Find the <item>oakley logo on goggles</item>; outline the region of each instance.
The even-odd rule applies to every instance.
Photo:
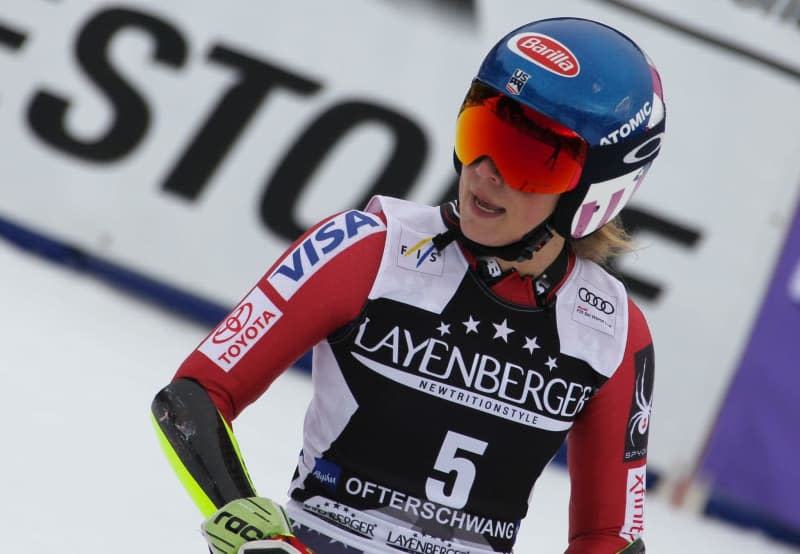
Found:
[[[572,130],[532,109],[521,104],[476,80],[472,85],[462,105],[456,124],[455,153],[462,164],[468,165],[485,156],[491,158],[506,184],[519,191],[549,194],[559,194],[573,190],[579,181],[588,150],[588,145],[585,140]]]

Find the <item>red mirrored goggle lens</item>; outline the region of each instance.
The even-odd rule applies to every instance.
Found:
[[[455,153],[462,164],[468,165],[485,156],[490,157],[506,184],[520,191],[553,194],[563,193],[573,189],[578,183],[588,150],[588,145],[578,134],[557,122],[476,81],[464,101],[456,123]]]

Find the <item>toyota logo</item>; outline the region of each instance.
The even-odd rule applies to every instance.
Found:
[[[589,304],[598,310],[609,315],[614,313],[615,309],[612,303],[595,294],[584,287],[581,287],[578,292],[579,299]]]
[[[220,325],[212,337],[212,341],[217,344],[223,343],[234,337],[244,329],[249,321],[253,311],[253,306],[249,301],[240,306],[226,318],[225,322]]]

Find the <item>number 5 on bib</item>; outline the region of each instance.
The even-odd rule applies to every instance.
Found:
[[[476,474],[476,468],[474,462],[469,458],[458,455],[460,450],[481,456],[485,451],[489,443],[452,431],[448,431],[445,437],[434,465],[434,469],[446,474],[456,473],[452,488],[449,494],[445,491],[447,482],[430,476],[427,480],[425,489],[428,499],[453,508],[460,509],[466,506]]]

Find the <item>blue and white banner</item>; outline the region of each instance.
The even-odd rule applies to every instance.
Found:
[[[453,131],[458,108],[483,54],[501,35],[529,20],[568,15],[599,19],[629,34],[643,46],[662,73],[667,114],[667,135],[661,155],[623,216],[633,230],[640,248],[616,266],[646,314],[655,338],[656,374],[649,465],[676,474],[689,471],[700,452],[751,329],[799,192],[800,111],[795,108],[800,89],[800,35],[797,25],[763,2],[677,0],[669,3],[611,0],[424,2],[393,0],[290,1],[215,3],[184,0],[7,0],[0,9],[0,134],[0,221],[57,240],[70,251],[131,271],[139,284],[153,280],[201,300],[232,308],[302,230],[333,212],[360,207],[376,192],[434,204],[451,197],[456,178],[452,166]]]
[[[800,278],[800,205],[796,214],[754,328],[735,377],[726,398],[703,460],[699,477],[708,482],[714,494],[733,502],[748,511],[772,518],[800,532],[800,473],[797,468],[800,446],[798,391],[800,387],[800,290],[797,283]]]

